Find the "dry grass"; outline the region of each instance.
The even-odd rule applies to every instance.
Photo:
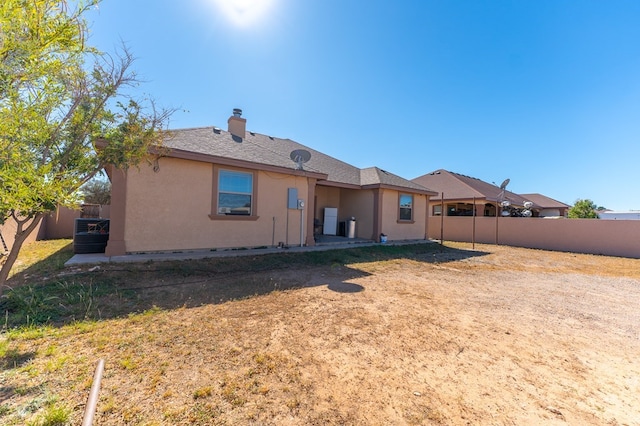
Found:
[[[111,285],[118,291],[96,293],[94,303],[104,308],[104,320],[75,322],[62,315],[60,325],[7,330],[0,339],[0,424],[16,425],[39,421],[50,410],[70,410],[70,424],[79,424],[97,359],[104,358],[106,363],[96,425],[249,424],[300,425],[351,424],[640,424],[639,341],[640,317],[634,302],[640,295],[640,260],[477,245],[474,253],[465,244],[451,244],[447,249],[416,247],[412,253],[386,255],[382,252],[336,253],[314,260],[271,260],[247,272],[247,266],[204,262],[180,266],[139,265],[130,270],[101,270],[96,286]],[[74,277],[78,286],[92,276],[82,269]],[[106,309],[117,302],[126,306]]]
[[[479,260],[473,262],[472,268],[489,270],[508,269],[512,271],[533,272],[571,273],[640,279],[640,259],[634,259],[596,255],[580,254],[564,252],[553,252],[542,250],[513,248],[513,247],[476,244],[475,250],[488,252],[501,255],[499,259],[491,258],[486,263]],[[460,243],[452,242],[447,244],[448,247],[464,250],[471,250],[472,245],[468,243]]]
[[[53,269],[60,269],[63,265],[72,255],[72,240],[66,239],[41,241],[33,243],[28,243],[24,245],[19,256],[10,273],[10,277],[23,272],[30,268],[32,274],[38,274]],[[31,275],[27,275],[27,279]]]

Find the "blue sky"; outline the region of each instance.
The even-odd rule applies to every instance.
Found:
[[[103,0],[98,10],[87,15],[91,23],[91,43],[111,53],[123,40],[138,59],[133,67],[145,81],[139,90],[155,98],[161,106],[180,108],[171,118],[172,129],[215,125],[224,128],[233,108],[241,108],[249,130],[294,140],[359,167],[376,166],[409,179],[441,168],[499,184],[510,177],[509,190],[519,193],[538,192],[570,204],[583,197],[614,210],[640,209],[640,0],[393,0]]]

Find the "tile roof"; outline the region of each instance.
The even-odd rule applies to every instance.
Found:
[[[431,193],[425,187],[375,167],[364,169],[358,168],[289,139],[284,139],[248,131],[244,138],[239,138],[224,130],[214,127],[194,128],[174,130],[169,131],[170,136],[164,140],[165,147],[208,156],[220,157],[252,163],[259,165],[265,165],[294,170],[299,166],[291,160],[290,153],[295,150],[302,149],[309,151],[311,155],[310,160],[303,165],[304,170],[328,175],[326,181],[338,184],[359,186],[372,185],[384,185],[404,188],[423,193]]]
[[[479,179],[440,169],[413,179],[412,181],[436,191],[437,195],[432,198],[437,199],[441,197],[443,192],[445,200],[450,200],[484,199],[490,202],[494,202],[498,201],[501,195],[502,191],[498,186],[486,182]],[[504,191],[504,197],[516,205],[522,206],[528,200],[521,196],[509,191]]]

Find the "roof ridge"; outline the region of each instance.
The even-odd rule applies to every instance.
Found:
[[[222,132],[226,133],[230,133],[229,131],[215,125],[211,125],[207,126],[199,126],[189,127],[174,129],[168,129],[165,131],[169,133],[176,132],[182,132],[186,131],[216,129]],[[299,143],[289,138],[283,138],[270,135],[263,133],[256,132],[251,130],[246,130],[246,133],[250,134],[253,136],[263,136],[272,139],[286,140],[292,142]]]
[[[173,129],[168,129],[165,131],[170,132],[177,132],[194,130],[209,129],[217,128],[224,131],[224,130],[216,126],[194,126],[196,127],[192,127]]]

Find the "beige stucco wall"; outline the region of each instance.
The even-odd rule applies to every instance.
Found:
[[[200,161],[166,157],[159,160],[159,170],[155,173],[152,167],[144,165],[137,169],[130,169],[126,175],[126,201],[123,237],[125,242],[117,244],[129,253],[143,252],[199,250],[269,246],[281,243],[289,245],[312,244],[313,217],[323,222],[324,207],[338,207],[338,222],[345,222],[352,216],[356,217],[356,236],[362,238],[377,238],[375,205],[376,189],[361,190],[315,185],[314,201],[308,198],[315,181],[303,176],[295,176],[275,171],[254,171],[256,177],[254,197],[255,214],[258,218],[248,217],[211,216],[212,202],[217,195],[214,186],[214,175],[216,168],[243,171],[235,167],[216,165]],[[398,207],[398,191],[381,189],[384,208],[379,219],[391,240],[423,239],[426,232],[426,195],[414,195],[414,223],[397,223]],[[287,208],[288,188],[298,188],[298,198],[306,201],[303,218],[300,210]],[[315,210],[308,210],[315,204]]]
[[[11,250],[15,240],[15,236],[17,229],[17,224],[12,218],[8,218],[3,225],[0,225],[0,231],[7,247],[7,251]],[[33,232],[26,239],[25,243],[30,243],[35,241],[43,237],[45,229],[44,219]],[[4,246],[0,242],[0,252],[4,252]],[[23,229],[27,227],[30,222],[28,222],[23,225]]]
[[[557,219],[500,217],[496,222],[496,217],[476,217],[475,242],[495,244],[497,239],[498,244],[562,251],[640,258],[640,221],[620,221],[585,219]],[[472,242],[473,237],[473,217],[443,217],[444,240]],[[441,217],[429,217],[429,238],[440,239]]]
[[[373,231],[374,197],[372,190],[358,190],[344,189],[341,193],[340,203],[342,214],[339,213],[339,221],[348,221],[351,217],[355,217],[356,221],[356,237],[368,239],[372,238]]]
[[[74,230],[75,219],[81,217],[81,211],[64,207],[60,207],[54,212],[45,217],[46,228],[45,235],[45,239],[52,239],[73,238]]]
[[[369,239],[372,235],[373,226],[374,198],[372,190],[361,190],[323,186],[320,185],[316,187],[316,217],[323,224],[324,207],[334,207],[338,208],[338,222],[346,222],[352,217],[356,217],[356,237]]]
[[[307,178],[270,172],[257,172],[257,188],[254,201],[259,218],[255,220],[210,220],[212,197],[216,196],[213,186],[213,164],[173,158],[162,158],[159,163],[160,169],[156,174],[151,167],[143,166],[138,170],[129,170],[127,178],[125,244],[127,252],[186,250],[269,246],[283,242],[293,245],[300,244],[300,210],[287,210],[287,188],[298,188],[298,198],[308,200]],[[219,166],[225,169],[243,170],[229,167]],[[307,232],[304,226],[303,233]]]
[[[400,240],[424,239],[426,234],[427,197],[424,195],[414,194],[413,204],[413,215],[414,219],[413,223],[398,222],[399,197],[400,193],[394,190],[386,189],[382,191],[383,202],[382,211],[382,233],[386,234],[389,241]]]
[[[324,215],[324,208],[329,207],[333,207],[338,208],[340,205],[340,188],[323,186],[317,185],[315,193],[316,202],[315,209],[315,214],[314,218],[318,219],[322,224]],[[338,214],[341,213],[339,208]]]
[[[455,241],[472,241],[473,233],[473,217],[447,216],[431,216],[429,219],[429,238],[439,239],[443,230],[444,240]],[[477,242],[495,243],[495,217],[476,217],[475,240]]]

